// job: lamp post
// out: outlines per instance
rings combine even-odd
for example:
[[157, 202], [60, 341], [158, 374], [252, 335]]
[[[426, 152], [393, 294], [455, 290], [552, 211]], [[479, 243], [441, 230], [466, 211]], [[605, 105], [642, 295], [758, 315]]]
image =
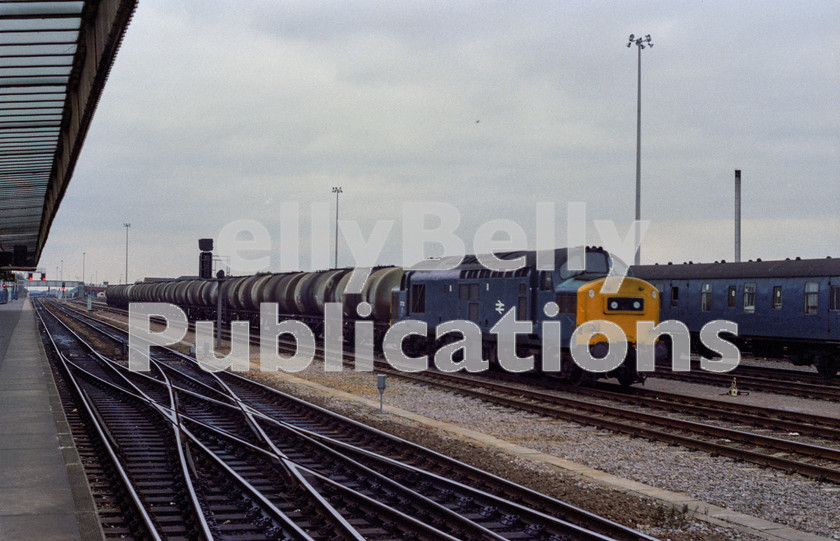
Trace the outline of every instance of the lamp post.
[[331, 192], [336, 194], [336, 200], [335, 223], [335, 246], [334, 267], [338, 269], [337, 261], [338, 239], [338, 212], [339, 194], [343, 193], [342, 187], [338, 186], [333, 186]]
[[125, 283], [127, 284], [129, 283], [128, 276], [128, 233], [131, 223], [125, 223], [123, 224], [126, 229], [125, 255]]
[[636, 38], [634, 34], [630, 34], [627, 46], [628, 48], [635, 44], [638, 51], [638, 69], [637, 92], [637, 138], [636, 161], [636, 177], [635, 224], [637, 248], [635, 254], [635, 266], [640, 264], [641, 239], [640, 236], [641, 204], [640, 157], [641, 132], [640, 130], [641, 114], [641, 51], [648, 46], [652, 48], [651, 36], [649, 34], [644, 37]]

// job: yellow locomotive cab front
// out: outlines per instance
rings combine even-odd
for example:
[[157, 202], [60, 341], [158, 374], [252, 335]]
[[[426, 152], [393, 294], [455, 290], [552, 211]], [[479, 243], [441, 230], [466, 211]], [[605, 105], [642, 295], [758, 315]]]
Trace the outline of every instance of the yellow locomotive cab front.
[[577, 324], [580, 331], [575, 333], [571, 347], [588, 345], [590, 353], [596, 358], [604, 357], [611, 347], [627, 344], [627, 353], [623, 363], [609, 372], [608, 376], [617, 377], [622, 384], [627, 385], [645, 379], [636, 371], [637, 322], [644, 321], [657, 325], [660, 317], [660, 296], [658, 291], [651, 283], [632, 277], [625, 277], [616, 289], [617, 278], [603, 278], [587, 283], [579, 288], [577, 294]]

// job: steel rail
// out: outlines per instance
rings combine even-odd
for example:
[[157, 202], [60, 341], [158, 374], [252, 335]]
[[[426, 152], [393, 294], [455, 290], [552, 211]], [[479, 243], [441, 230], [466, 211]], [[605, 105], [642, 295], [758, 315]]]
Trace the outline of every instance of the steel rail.
[[[69, 381], [86, 412], [93, 427], [99, 436], [101, 443], [110, 459], [112, 466], [118, 474], [124, 488], [130, 496], [135, 511], [140, 518], [149, 536], [155, 540], [161, 540], [154, 522], [148, 513], [128, 474], [122, 465], [114, 448], [110, 443], [110, 439], [99, 421], [89, 400], [74, 378], [70, 377]], [[58, 347], [52, 334], [41, 316], [40, 312], [36, 307], [36, 314], [41, 321], [43, 327], [64, 370], [69, 376], [70, 372], [68, 361]]]
[[[191, 460], [187, 459], [183, 448], [180, 444], [180, 434], [184, 430], [178, 425], [175, 411], [166, 405], [158, 402], [132, 384], [139, 395], [129, 391], [113, 382], [107, 381], [81, 367], [70, 362], [75, 369], [92, 379], [99, 382], [124, 396], [130, 396], [150, 407], [149, 412], [156, 411], [162, 415], [162, 420], [175, 432], [179, 455], [184, 458], [179, 464], [181, 473], [187, 476], [185, 482], [192, 486], [189, 474], [198, 475]], [[276, 522], [282, 523], [287, 531], [296, 532], [296, 536], [300, 539], [311, 539], [308, 535], [304, 534], [281, 512], [271, 506], [267, 509], [274, 517]], [[203, 523], [202, 533], [206, 539], [212, 539], [216, 537], [212, 532], [206, 520], [202, 507], [194, 490], [192, 501], [194, 508], [194, 514], [201, 517], [195, 517]], [[141, 374], [133, 374], [153, 382], [161, 384], [160, 380]], [[172, 400], [171, 405], [175, 406], [173, 389], [170, 385], [168, 389], [168, 395]], [[107, 427], [103, 425], [106, 436], [113, 442], [116, 442]], [[68, 328], [80, 341], [90, 347], [85, 341]], [[125, 370], [116, 364], [118, 370]], [[101, 359], [108, 362], [106, 358]], [[60, 320], [56, 320], [63, 324]]]

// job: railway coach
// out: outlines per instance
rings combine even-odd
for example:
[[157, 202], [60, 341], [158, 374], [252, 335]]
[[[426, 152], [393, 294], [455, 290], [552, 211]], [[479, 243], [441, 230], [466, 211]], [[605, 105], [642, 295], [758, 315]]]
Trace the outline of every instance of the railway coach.
[[742, 351], [747, 350], [758, 356], [788, 358], [795, 365], [815, 365], [821, 376], [830, 377], [840, 371], [840, 259], [803, 259], [798, 258], [774, 261], [724, 262], [633, 266], [634, 275], [650, 282], [660, 291], [662, 299], [661, 318], [682, 321], [690, 330], [694, 344], [701, 327], [709, 321], [724, 319], [738, 323], [738, 336], [731, 338]]

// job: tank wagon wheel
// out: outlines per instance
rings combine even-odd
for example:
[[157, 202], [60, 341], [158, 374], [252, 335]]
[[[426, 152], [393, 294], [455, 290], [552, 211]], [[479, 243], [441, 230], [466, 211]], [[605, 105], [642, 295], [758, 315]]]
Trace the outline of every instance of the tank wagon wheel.
[[815, 356], [814, 363], [816, 366], [817, 371], [823, 378], [830, 378], [835, 376], [840, 370], [840, 357], [833, 356], [829, 354], [819, 354]]

